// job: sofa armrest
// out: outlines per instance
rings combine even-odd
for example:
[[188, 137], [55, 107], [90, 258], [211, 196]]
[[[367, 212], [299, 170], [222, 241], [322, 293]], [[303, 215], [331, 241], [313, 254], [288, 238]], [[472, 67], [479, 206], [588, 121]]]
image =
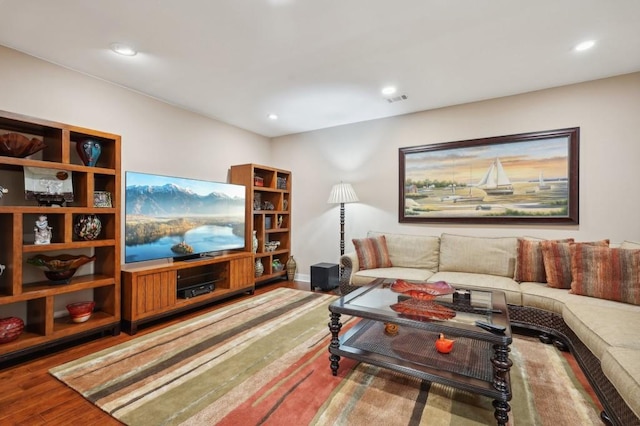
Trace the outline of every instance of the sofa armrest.
[[342, 255], [340, 259], [340, 279], [339, 283], [341, 294], [344, 295], [356, 289], [357, 287], [351, 285], [351, 278], [353, 274], [359, 270], [359, 263], [357, 254], [354, 252]]

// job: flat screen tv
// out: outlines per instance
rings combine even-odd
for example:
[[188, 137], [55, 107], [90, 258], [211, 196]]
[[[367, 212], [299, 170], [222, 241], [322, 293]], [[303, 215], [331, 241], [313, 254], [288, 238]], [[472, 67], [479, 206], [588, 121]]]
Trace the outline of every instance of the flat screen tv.
[[129, 263], [167, 258], [178, 260], [185, 260], [235, 249], [242, 249], [245, 245], [245, 187], [241, 185], [126, 171], [125, 179], [125, 263]]

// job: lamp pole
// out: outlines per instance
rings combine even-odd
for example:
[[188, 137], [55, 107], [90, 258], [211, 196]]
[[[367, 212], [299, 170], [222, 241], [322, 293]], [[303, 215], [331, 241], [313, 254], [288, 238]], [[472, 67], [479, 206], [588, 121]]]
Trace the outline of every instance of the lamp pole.
[[358, 202], [359, 200], [353, 188], [350, 184], [342, 182], [333, 186], [327, 203], [340, 205], [340, 256], [344, 256], [345, 246], [344, 236], [345, 214], [345, 203], [349, 203]]
[[345, 220], [345, 207], [344, 203], [340, 203], [340, 256], [344, 255], [345, 247], [344, 234], [345, 234], [344, 230]]

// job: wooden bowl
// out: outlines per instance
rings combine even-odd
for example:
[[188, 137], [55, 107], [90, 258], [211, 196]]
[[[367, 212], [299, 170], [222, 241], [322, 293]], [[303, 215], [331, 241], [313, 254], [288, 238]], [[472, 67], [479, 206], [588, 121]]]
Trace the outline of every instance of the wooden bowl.
[[9, 317], [0, 319], [0, 344], [10, 342], [17, 339], [24, 330], [24, 324], [23, 320], [17, 317]]
[[87, 321], [91, 316], [95, 305], [95, 301], [85, 301], [68, 304], [66, 307], [69, 312], [71, 318], [73, 322], [80, 323]]
[[29, 139], [25, 136], [18, 133], [8, 133], [0, 136], [0, 154], [4, 156], [23, 158], [33, 154], [47, 147], [43, 142], [43, 141], [36, 138]]
[[85, 255], [77, 255], [62, 254], [57, 256], [37, 255], [26, 260], [31, 265], [46, 268], [44, 272], [45, 276], [54, 284], [62, 284], [69, 283], [71, 278], [79, 267], [85, 264], [96, 260], [96, 255], [89, 257]]

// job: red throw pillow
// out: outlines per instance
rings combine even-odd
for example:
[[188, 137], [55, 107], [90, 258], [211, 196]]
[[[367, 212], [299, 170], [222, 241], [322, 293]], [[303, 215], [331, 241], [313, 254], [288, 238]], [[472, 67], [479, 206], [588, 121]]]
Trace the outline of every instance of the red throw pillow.
[[547, 284], [550, 287], [567, 289], [571, 288], [572, 277], [571, 264], [571, 252], [570, 248], [572, 244], [583, 244], [607, 247], [609, 246], [609, 240], [600, 240], [602, 241], [583, 243], [561, 243], [554, 241], [545, 241], [541, 242], [542, 251]]
[[571, 260], [573, 280], [570, 293], [640, 305], [640, 250], [634, 250], [582, 245], [575, 245], [572, 249]]
[[355, 247], [360, 270], [381, 268], [392, 267], [386, 243], [386, 239], [384, 235], [375, 237], [360, 239], [353, 239], [352, 241]]
[[[538, 282], [543, 283], [547, 282], [542, 250], [541, 243], [547, 240], [535, 240], [523, 238], [519, 238], [518, 243], [517, 258], [515, 280], [518, 282]], [[553, 240], [554, 242], [565, 243], [575, 242], [573, 238], [559, 240]]]

